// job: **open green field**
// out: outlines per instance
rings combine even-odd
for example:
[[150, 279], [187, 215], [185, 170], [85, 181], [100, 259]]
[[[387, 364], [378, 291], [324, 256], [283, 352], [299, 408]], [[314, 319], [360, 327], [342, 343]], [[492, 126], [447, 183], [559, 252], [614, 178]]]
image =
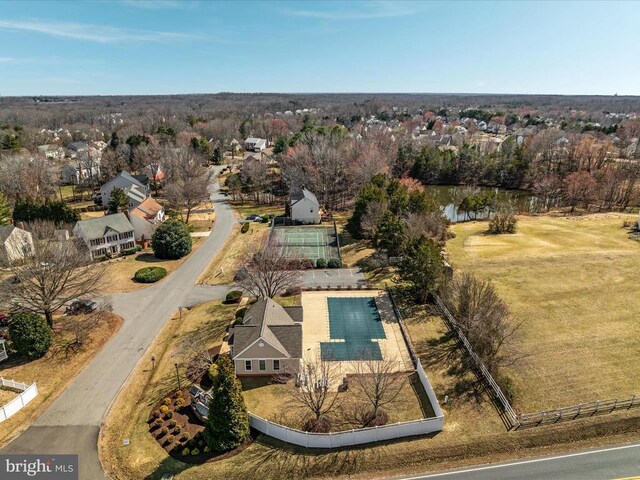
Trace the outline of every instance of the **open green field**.
[[449, 258], [456, 271], [469, 271], [482, 278], [491, 280], [511, 309], [514, 321], [523, 323], [514, 340], [516, 349], [527, 356], [508, 369], [516, 388], [515, 408], [526, 413], [585, 402], [615, 398], [627, 398], [640, 393], [640, 355], [640, 322], [636, 313], [640, 307], [640, 288], [636, 276], [640, 266], [640, 242], [631, 239], [622, 222], [637, 220], [636, 215], [614, 214], [595, 214], [577, 217], [520, 217], [516, 235], [487, 235], [487, 222], [471, 222], [452, 226], [457, 237], [446, 244]]

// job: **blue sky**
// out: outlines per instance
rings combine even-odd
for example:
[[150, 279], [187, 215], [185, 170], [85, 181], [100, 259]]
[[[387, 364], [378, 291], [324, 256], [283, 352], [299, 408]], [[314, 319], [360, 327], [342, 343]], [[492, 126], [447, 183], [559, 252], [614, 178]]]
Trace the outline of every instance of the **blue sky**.
[[157, 94], [235, 92], [435, 92], [597, 94], [640, 95], [640, 2], [427, 2], [411, 1], [333, 2], [238, 1], [230, 2], [162, 0], [154, 1], [32, 2], [0, 0], [0, 95]]

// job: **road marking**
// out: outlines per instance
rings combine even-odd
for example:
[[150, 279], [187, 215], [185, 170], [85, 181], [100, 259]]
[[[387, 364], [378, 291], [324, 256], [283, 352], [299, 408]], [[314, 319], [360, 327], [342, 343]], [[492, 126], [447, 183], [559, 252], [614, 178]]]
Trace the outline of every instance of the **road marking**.
[[[568, 454], [551, 457], [547, 457], [503, 464], [485, 466], [461, 470], [453, 471], [410, 477], [401, 477], [401, 480], [416, 480], [461, 474], [465, 473], [481, 471], [515, 466], [563, 459], [568, 458], [588, 455], [608, 452], [632, 448], [640, 448], [640, 444], [632, 444], [602, 449]], [[640, 478], [640, 477], [629, 477], [632, 478]]]

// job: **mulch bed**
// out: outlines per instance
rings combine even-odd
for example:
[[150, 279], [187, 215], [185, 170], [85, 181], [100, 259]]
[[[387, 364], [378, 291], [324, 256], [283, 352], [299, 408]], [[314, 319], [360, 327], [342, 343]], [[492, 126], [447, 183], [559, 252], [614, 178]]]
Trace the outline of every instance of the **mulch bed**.
[[[148, 422], [150, 433], [158, 443], [171, 457], [188, 464], [199, 464], [216, 461], [235, 456], [253, 443], [256, 435], [253, 431], [250, 437], [242, 444], [235, 449], [225, 453], [209, 452], [203, 435], [205, 426], [194, 413], [191, 407], [191, 400], [188, 389], [174, 391], [157, 403], [151, 411]], [[161, 409], [165, 404], [168, 408], [170, 413], [164, 415], [160, 413]], [[183, 400], [183, 405], [179, 407], [175, 404], [179, 399]], [[165, 398], [171, 399], [170, 405], [165, 403]], [[187, 455], [182, 455], [186, 448], [190, 451]], [[199, 452], [195, 456], [192, 452], [195, 448]]]

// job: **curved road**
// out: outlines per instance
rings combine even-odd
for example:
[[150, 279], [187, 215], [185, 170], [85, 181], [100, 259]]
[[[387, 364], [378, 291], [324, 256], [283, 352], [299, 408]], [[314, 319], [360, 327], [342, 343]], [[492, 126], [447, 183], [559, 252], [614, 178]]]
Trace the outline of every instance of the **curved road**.
[[[217, 287], [196, 286], [195, 283], [210, 262], [223, 248], [231, 232], [235, 218], [224, 196], [220, 194], [217, 182], [211, 185], [211, 198], [215, 206], [216, 220], [211, 234], [193, 254], [175, 271], [159, 284], [135, 292], [112, 295], [113, 310], [125, 319], [120, 330], [55, 401], [27, 430], [4, 449], [3, 453], [79, 453], [79, 471], [81, 479], [99, 480], [105, 478], [98, 459], [97, 442], [101, 423], [110, 405], [144, 353], [165, 323], [181, 306], [188, 306], [224, 297], [229, 288], [223, 286]], [[221, 167], [215, 167], [216, 175]]]

